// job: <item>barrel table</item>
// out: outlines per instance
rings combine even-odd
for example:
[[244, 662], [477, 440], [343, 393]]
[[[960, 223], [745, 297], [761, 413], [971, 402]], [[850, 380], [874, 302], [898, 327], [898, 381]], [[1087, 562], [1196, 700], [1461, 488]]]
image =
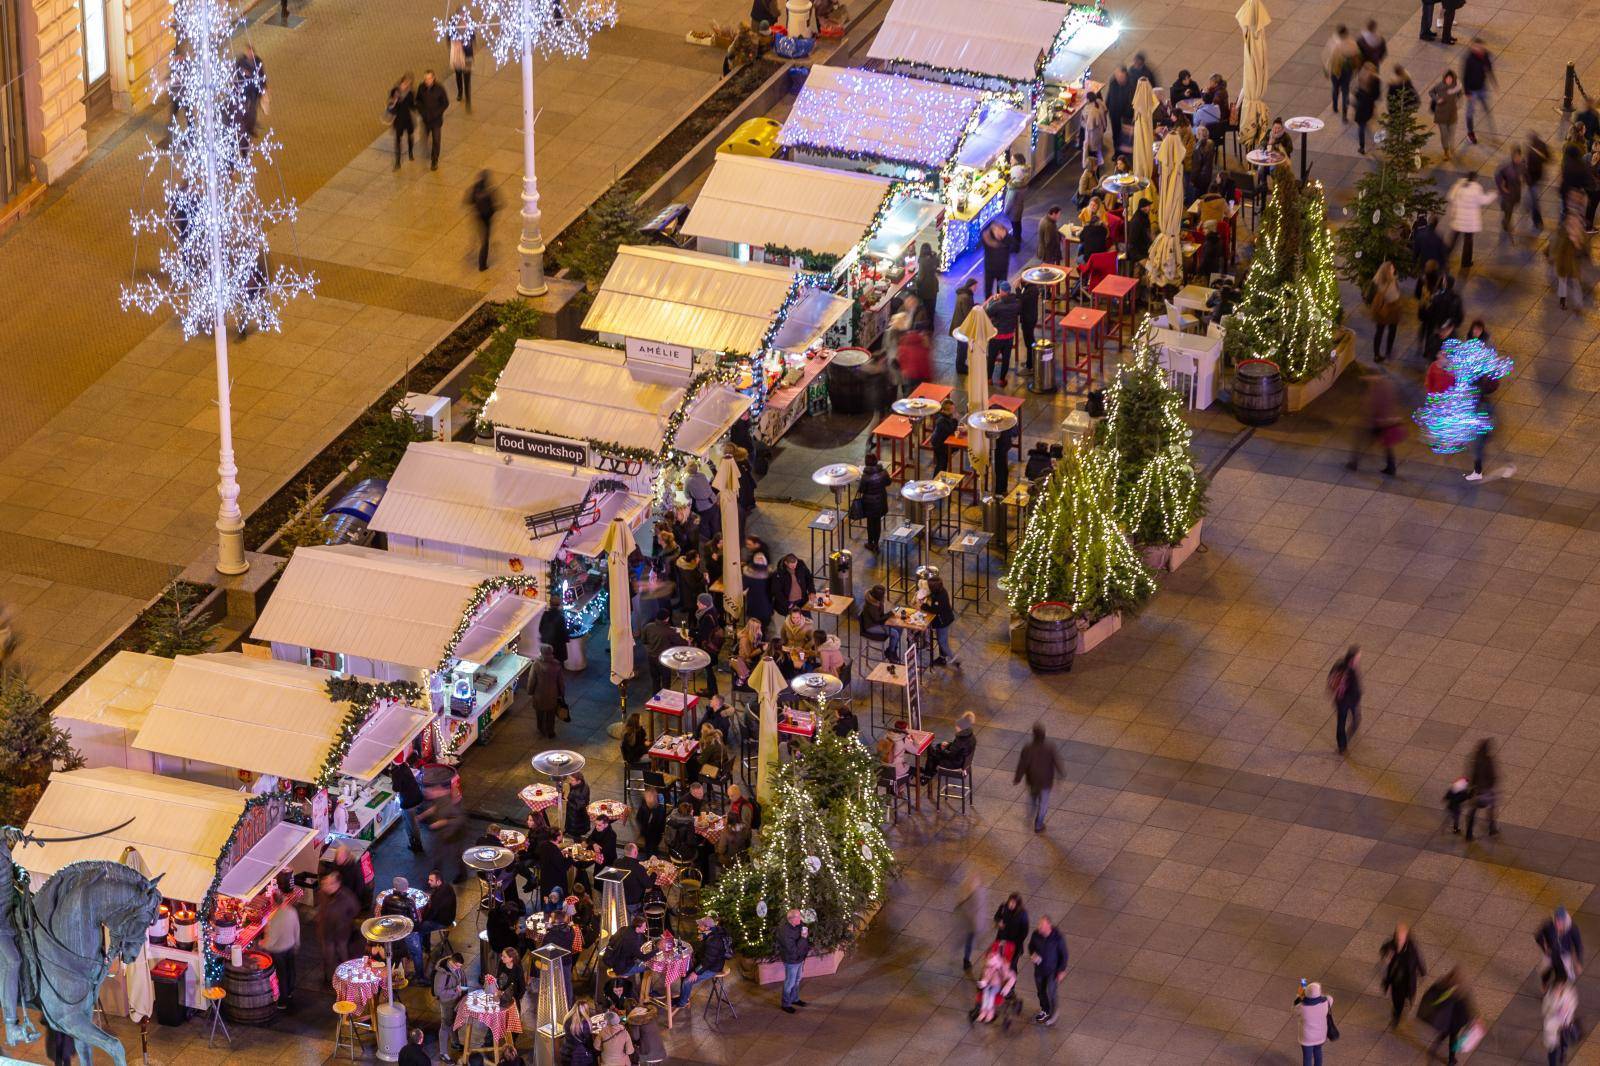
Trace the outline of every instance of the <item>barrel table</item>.
[[229, 962], [224, 971], [223, 986], [226, 993], [222, 1008], [224, 1016], [228, 1021], [254, 1025], [263, 1025], [275, 1016], [276, 982], [274, 962], [270, 954], [255, 950], [245, 950], [242, 955], [242, 965], [237, 967]]
[[1071, 670], [1077, 644], [1077, 630], [1073, 614], [1068, 604], [1052, 601], [1035, 604], [1029, 611], [1027, 622], [1027, 655], [1030, 667], [1039, 672], [1065, 672]]
[[1235, 372], [1231, 397], [1236, 418], [1243, 424], [1251, 426], [1263, 426], [1273, 424], [1283, 414], [1286, 401], [1286, 385], [1278, 365], [1266, 359], [1247, 359], [1240, 362]]

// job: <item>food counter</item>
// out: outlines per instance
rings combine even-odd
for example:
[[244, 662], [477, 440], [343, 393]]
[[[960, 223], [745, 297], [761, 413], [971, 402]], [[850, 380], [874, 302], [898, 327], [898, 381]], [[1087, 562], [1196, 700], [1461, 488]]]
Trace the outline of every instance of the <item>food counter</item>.
[[461, 664], [453, 671], [445, 693], [446, 707], [434, 724], [441, 750], [459, 755], [488, 732], [490, 726], [509, 709], [531, 660], [513, 651], [503, 651], [486, 665]]
[[172, 901], [163, 903], [156, 923], [150, 927], [147, 943], [147, 953], [153, 968], [165, 961], [183, 964], [183, 1004], [193, 1010], [204, 1011], [210, 1008], [202, 994], [205, 987], [205, 959], [208, 954], [226, 961], [235, 947], [243, 950], [253, 944], [273, 915], [281, 908], [296, 906], [305, 896], [301, 889], [292, 887], [287, 895], [281, 893], [276, 884], [271, 884], [247, 904], [225, 897], [219, 897], [209, 931], [208, 943], [202, 947], [196, 909], [187, 903]]
[[775, 443], [805, 414], [827, 403], [827, 378], [822, 374], [834, 358], [834, 351], [825, 349], [813, 352], [806, 356], [798, 367], [798, 375], [785, 374], [777, 388], [769, 393], [756, 430], [759, 439], [768, 444]]
[[1103, 91], [1102, 82], [1085, 79], [1080, 83], [1049, 87], [1036, 112], [1037, 136], [1032, 159], [1032, 172], [1038, 174], [1048, 167], [1067, 162], [1070, 148], [1078, 142], [1074, 124], [1086, 101], [1086, 93]]
[[893, 302], [914, 280], [916, 272], [916, 261], [914, 257], [902, 264], [881, 259], [857, 268], [852, 277], [860, 314], [860, 326], [855, 342], [857, 346], [870, 349], [876, 346], [886, 332]]
[[945, 212], [943, 261], [949, 265], [968, 251], [979, 246], [983, 229], [990, 221], [1003, 212], [1006, 204], [1007, 185], [1003, 171], [996, 169], [976, 173], [968, 185], [959, 178], [953, 179], [949, 193], [950, 205]]

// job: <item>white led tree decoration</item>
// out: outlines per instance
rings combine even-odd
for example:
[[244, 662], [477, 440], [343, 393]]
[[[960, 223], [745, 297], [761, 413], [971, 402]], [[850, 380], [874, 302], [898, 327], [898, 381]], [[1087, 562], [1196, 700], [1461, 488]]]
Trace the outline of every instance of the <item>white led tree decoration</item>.
[[523, 296], [539, 296], [547, 292], [535, 156], [534, 56], [555, 54], [572, 58], [587, 57], [591, 35], [617, 23], [615, 0], [469, 0], [445, 19], [435, 21], [440, 39], [468, 40], [475, 34], [482, 37], [499, 65], [504, 65], [515, 57], [521, 60], [524, 161], [522, 227], [518, 248], [521, 261], [517, 291]]
[[248, 91], [260, 92], [230, 59], [229, 40], [240, 21], [226, 0], [173, 0], [172, 20], [176, 41], [168, 87], [174, 107], [167, 148], [150, 145], [144, 156], [153, 175], [164, 160], [170, 169], [162, 184], [161, 209], [133, 212], [132, 229], [136, 238], [146, 234], [167, 239], [159, 254], [159, 274], [123, 287], [121, 305], [152, 313], [169, 306], [179, 319], [185, 339], [210, 332], [215, 344], [219, 418], [219, 573], [244, 573], [243, 523], [232, 437], [228, 337], [229, 323], [240, 329], [278, 330], [280, 308], [293, 296], [311, 291], [315, 279], [290, 267], [268, 263], [267, 227], [295, 219], [294, 202], [282, 199], [263, 200], [256, 190], [256, 157], [270, 164], [274, 144], [268, 135], [255, 143], [242, 131]]

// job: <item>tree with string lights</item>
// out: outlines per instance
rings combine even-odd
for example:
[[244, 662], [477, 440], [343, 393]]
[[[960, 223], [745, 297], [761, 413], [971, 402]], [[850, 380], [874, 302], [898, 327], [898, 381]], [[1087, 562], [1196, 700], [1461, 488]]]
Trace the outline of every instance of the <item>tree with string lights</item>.
[[521, 260], [517, 292], [524, 296], [538, 296], [548, 292], [544, 271], [544, 245], [536, 175], [534, 65], [535, 54], [582, 58], [588, 55], [590, 38], [598, 31], [613, 26], [617, 20], [616, 0], [468, 0], [447, 18], [435, 21], [440, 39], [466, 42], [477, 36], [484, 38], [497, 64], [503, 65], [515, 58], [521, 61], [524, 159], [522, 229], [518, 249]]
[[151, 143], [145, 154], [152, 176], [166, 166], [161, 183], [161, 208], [132, 214], [132, 233], [162, 239], [158, 274], [123, 287], [122, 304], [151, 314], [168, 307], [178, 316], [185, 339], [209, 333], [214, 339], [219, 411], [219, 551], [216, 569], [223, 574], [244, 573], [243, 523], [232, 438], [228, 338], [229, 328], [277, 331], [282, 307], [291, 297], [312, 291], [314, 277], [268, 258], [267, 228], [296, 218], [292, 200], [262, 197], [257, 190], [257, 159], [270, 166], [276, 146], [269, 133], [257, 141], [244, 129], [252, 98], [261, 92], [259, 67], [236, 66], [230, 57], [229, 40], [242, 21], [225, 0], [173, 0], [172, 23], [176, 39], [168, 85], [174, 111], [164, 148]]

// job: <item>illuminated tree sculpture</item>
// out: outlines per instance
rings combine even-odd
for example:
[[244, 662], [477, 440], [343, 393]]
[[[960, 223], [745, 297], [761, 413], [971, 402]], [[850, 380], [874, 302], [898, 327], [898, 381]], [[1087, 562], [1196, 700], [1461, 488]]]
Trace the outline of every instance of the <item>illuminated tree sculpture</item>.
[[132, 228], [135, 238], [146, 234], [166, 239], [159, 255], [160, 275], [144, 279], [122, 289], [122, 305], [152, 313], [169, 306], [179, 319], [185, 338], [210, 333], [215, 344], [219, 423], [219, 573], [236, 574], [248, 569], [243, 548], [243, 524], [232, 439], [228, 328], [278, 330], [282, 306], [294, 295], [311, 292], [315, 278], [268, 259], [267, 228], [296, 217], [292, 200], [263, 198], [257, 193], [257, 159], [270, 164], [275, 145], [269, 135], [257, 141], [245, 131], [245, 121], [261, 91], [259, 72], [231, 60], [228, 40], [242, 22], [224, 0], [173, 0], [172, 20], [176, 41], [168, 87], [175, 109], [167, 148], [151, 145], [145, 153], [152, 175], [166, 162], [161, 209], [133, 213]]
[[616, 0], [468, 0], [448, 17], [435, 23], [440, 38], [466, 42], [476, 35], [482, 37], [499, 65], [517, 58], [521, 60], [524, 158], [522, 229], [518, 249], [521, 260], [517, 292], [525, 296], [539, 296], [548, 291], [544, 273], [544, 251], [535, 160], [534, 54], [586, 58], [592, 34], [617, 23]]

